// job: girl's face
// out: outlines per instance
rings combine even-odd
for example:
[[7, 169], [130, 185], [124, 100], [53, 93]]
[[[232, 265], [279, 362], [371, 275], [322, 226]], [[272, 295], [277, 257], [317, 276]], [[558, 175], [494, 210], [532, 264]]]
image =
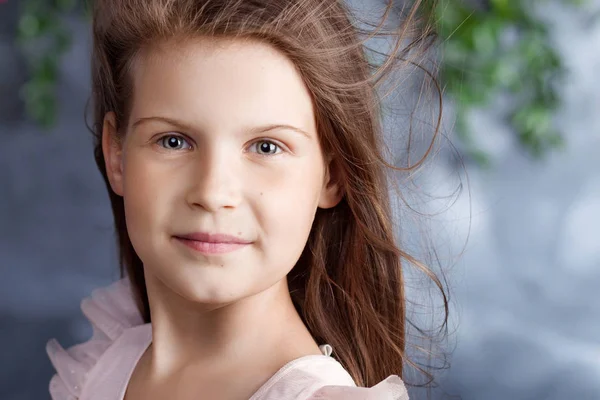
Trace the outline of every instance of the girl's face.
[[[114, 113], [108, 113], [104, 121], [103, 146], [109, 179], [114, 191], [124, 198], [128, 234], [137, 253], [143, 262], [145, 271], [185, 298], [205, 304], [225, 304], [262, 292], [278, 283], [285, 284], [285, 278], [298, 259], [307, 241], [317, 207], [330, 208], [340, 201], [339, 189], [331, 180], [318, 140], [311, 97], [293, 63], [280, 53], [265, 44], [245, 42], [199, 40], [156, 47], [146, 51], [133, 66], [134, 93], [131, 113], [123, 141], [119, 144], [116, 140]], [[226, 234], [248, 243], [224, 253], [207, 252], [192, 247], [208, 247], [218, 250], [226, 245], [208, 245], [182, 238], [195, 233]]]

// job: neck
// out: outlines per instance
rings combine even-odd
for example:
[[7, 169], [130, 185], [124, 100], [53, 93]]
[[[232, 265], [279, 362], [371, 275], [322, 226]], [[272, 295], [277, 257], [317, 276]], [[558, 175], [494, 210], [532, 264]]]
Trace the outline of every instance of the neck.
[[185, 369], [193, 368], [229, 374], [237, 368], [262, 367], [274, 371], [287, 362], [302, 356], [312, 354], [322, 354], [294, 307], [285, 278], [266, 290], [228, 304], [212, 304], [208, 305], [191, 302], [168, 288], [158, 279], [150, 274], [145, 274], [151, 312], [153, 337], [148, 356], [148, 374], [157, 379], [166, 379]]

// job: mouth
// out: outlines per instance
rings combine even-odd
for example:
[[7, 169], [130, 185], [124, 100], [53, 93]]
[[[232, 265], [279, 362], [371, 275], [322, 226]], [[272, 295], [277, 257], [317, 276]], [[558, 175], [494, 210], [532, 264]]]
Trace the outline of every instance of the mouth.
[[232, 252], [247, 246], [253, 242], [248, 240], [231, 235], [216, 233], [195, 232], [193, 233], [173, 236], [179, 242], [194, 250], [203, 254], [222, 254]]

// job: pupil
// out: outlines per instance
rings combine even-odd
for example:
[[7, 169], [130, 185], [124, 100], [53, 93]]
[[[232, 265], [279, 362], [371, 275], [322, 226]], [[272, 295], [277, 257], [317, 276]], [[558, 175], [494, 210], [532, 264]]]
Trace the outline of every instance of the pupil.
[[170, 146], [175, 147], [177, 147], [178, 143], [178, 139], [174, 137], [171, 137], [168, 142]]
[[271, 148], [270, 143], [263, 142], [263, 144], [261, 146], [261, 151], [265, 152], [269, 152], [270, 148]]

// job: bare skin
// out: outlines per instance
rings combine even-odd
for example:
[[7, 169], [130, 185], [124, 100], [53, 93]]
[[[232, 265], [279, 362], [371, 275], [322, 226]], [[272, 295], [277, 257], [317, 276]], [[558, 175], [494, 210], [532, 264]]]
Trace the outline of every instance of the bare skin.
[[[333, 208], [342, 197], [319, 145], [312, 100], [293, 63], [268, 45], [246, 42], [200, 40], [167, 44], [146, 50], [133, 66], [134, 92], [131, 114], [126, 126], [117, 127], [126, 136], [119, 142], [114, 113], [108, 113], [104, 120], [103, 147], [111, 189], [124, 198], [128, 232], [134, 248], [143, 261], [152, 320], [153, 341], [134, 369], [125, 398], [131, 400], [207, 398], [229, 400], [247, 399], [285, 363], [306, 355], [322, 354], [292, 305], [286, 278], [306, 244], [317, 208]], [[200, 231], [231, 234], [251, 242], [244, 247], [226, 254], [203, 254], [177, 240], [178, 235]], [[260, 130], [254, 128], [281, 123], [295, 128]]]
[[279, 344], [269, 348], [258, 347], [255, 352], [244, 354], [249, 359], [222, 359], [218, 365], [208, 365], [202, 360], [195, 365], [190, 364], [185, 366], [182, 370], [176, 371], [161, 379], [156, 379], [152, 372], [153, 346], [149, 347], [138, 363], [130, 380], [124, 400], [155, 400], [164, 399], [197, 400], [199, 394], [204, 398], [223, 400], [247, 400], [271, 377], [284, 365], [288, 362], [309, 354], [322, 354], [299, 318], [294, 318], [294, 313], [290, 310], [289, 315], [296, 321], [288, 321], [287, 330], [296, 325], [296, 331], [280, 332]]

